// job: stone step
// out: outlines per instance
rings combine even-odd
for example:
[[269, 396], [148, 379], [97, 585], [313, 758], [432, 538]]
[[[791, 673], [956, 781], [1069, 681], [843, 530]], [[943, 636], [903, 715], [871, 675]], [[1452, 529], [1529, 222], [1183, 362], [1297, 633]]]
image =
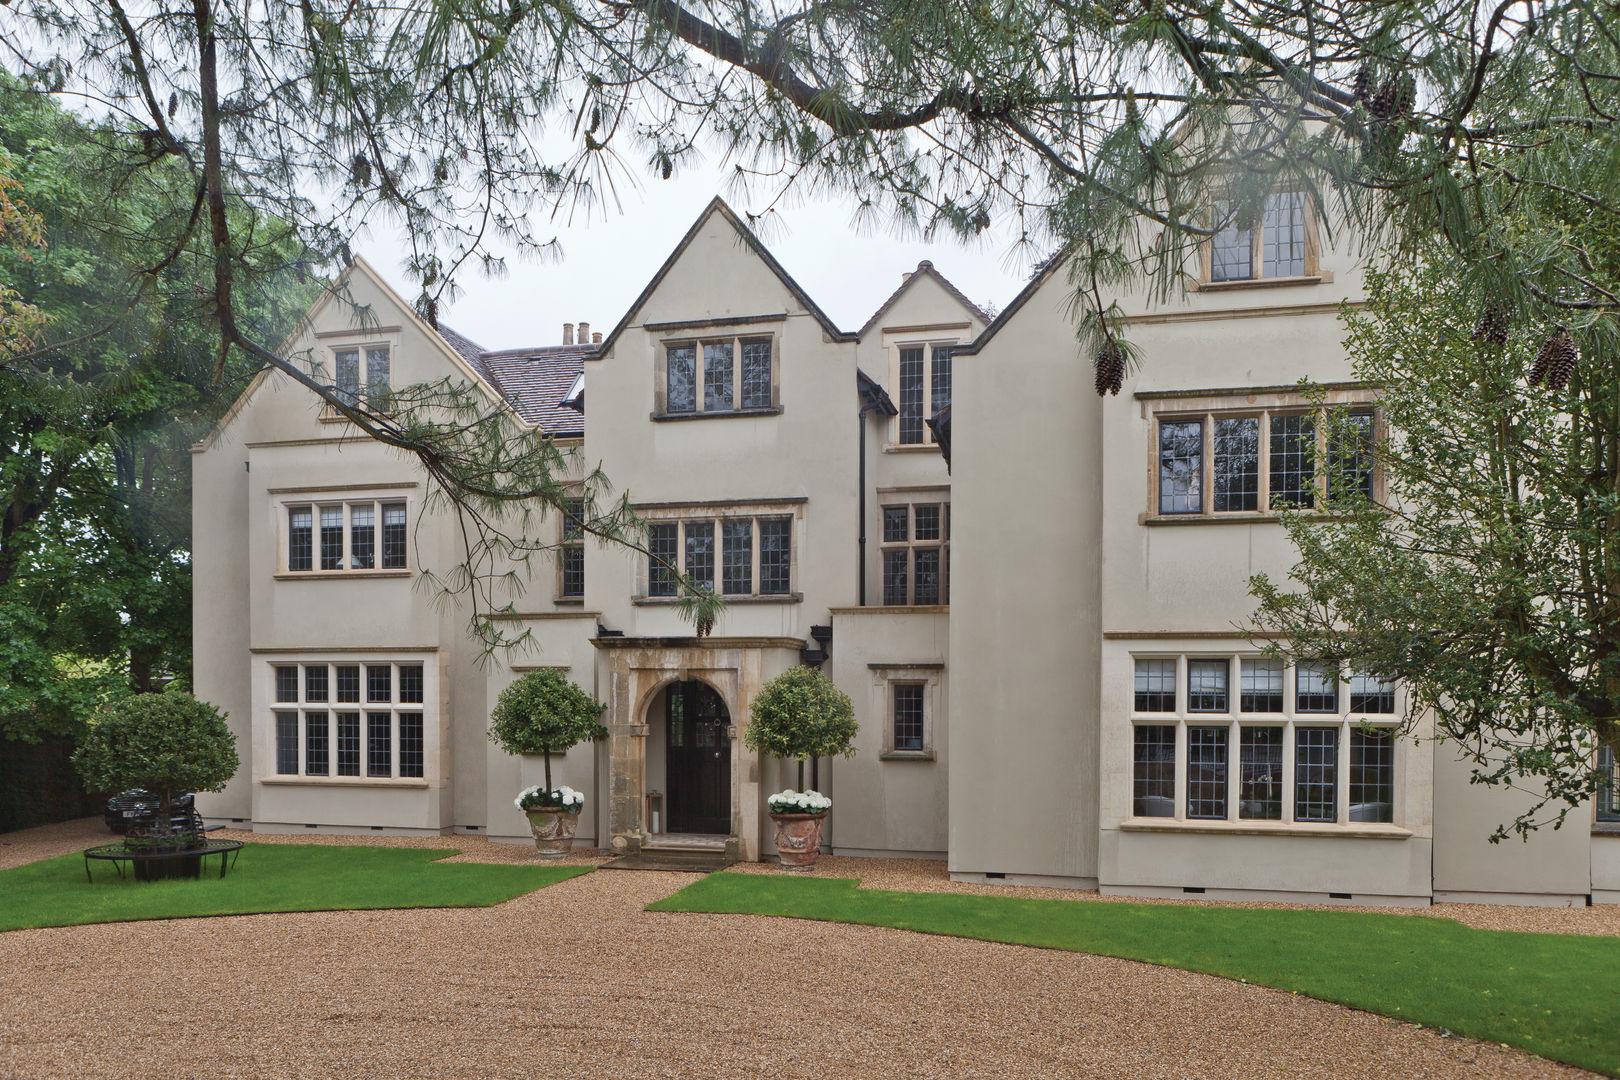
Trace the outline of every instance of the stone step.
[[722, 850], [716, 851], [685, 849], [644, 850], [640, 853], [622, 856], [602, 865], [600, 869], [645, 870], [705, 873], [721, 870], [737, 861]]

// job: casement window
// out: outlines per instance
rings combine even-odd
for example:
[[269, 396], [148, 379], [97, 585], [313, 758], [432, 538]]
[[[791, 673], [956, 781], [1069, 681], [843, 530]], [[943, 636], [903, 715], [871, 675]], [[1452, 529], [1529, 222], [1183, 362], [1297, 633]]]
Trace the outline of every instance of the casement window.
[[926, 421], [951, 403], [953, 343], [904, 344], [899, 347], [895, 373], [895, 401], [899, 411], [893, 422], [895, 426], [893, 441], [901, 445], [925, 445], [937, 440]]
[[1375, 412], [1370, 405], [1349, 405], [1322, 410], [1276, 409], [1236, 415], [1212, 411], [1194, 415], [1159, 413], [1154, 420], [1153, 513], [1160, 516], [1225, 517], [1289, 509], [1320, 508], [1355, 497], [1376, 498], [1374, 455]]
[[1616, 756], [1612, 748], [1605, 746], [1598, 748], [1596, 759], [1599, 781], [1595, 794], [1596, 819], [1601, 822], [1620, 822], [1620, 768], [1617, 768]]
[[278, 662], [272, 665], [270, 717], [276, 776], [342, 780], [348, 778], [417, 780], [426, 777], [428, 716], [427, 679], [423, 662], [357, 661]]
[[950, 506], [949, 501], [921, 501], [882, 506], [881, 562], [883, 604], [897, 606], [943, 605], [949, 603]]
[[1304, 191], [1276, 192], [1266, 197], [1255, 221], [1240, 221], [1232, 203], [1216, 203], [1214, 216], [1221, 229], [1203, 244], [1204, 284], [1213, 284], [1308, 278], [1318, 276], [1317, 240], [1313, 209]]
[[284, 570], [289, 573], [385, 570], [407, 570], [407, 517], [405, 501], [369, 499], [361, 500], [346, 499], [326, 502], [288, 503], [281, 506], [285, 519]]
[[693, 584], [727, 597], [789, 597], [793, 592], [794, 566], [794, 515], [771, 513], [767, 514], [733, 514], [658, 520], [650, 522], [648, 544], [649, 555], [644, 597], [673, 599], [678, 593], [677, 569]]
[[564, 499], [564, 510], [560, 519], [560, 534], [558, 554], [558, 598], [580, 599], [584, 594], [584, 532], [582, 524], [584, 516], [584, 500], [579, 498]]
[[774, 409], [777, 403], [773, 367], [774, 338], [768, 337], [731, 337], [664, 343], [661, 369], [661, 415], [727, 414]]
[[1394, 823], [1397, 688], [1392, 681], [1365, 674], [1342, 674], [1335, 665], [1305, 662], [1294, 665], [1263, 656], [1208, 656], [1193, 654], [1134, 658], [1132, 765], [1132, 815], [1139, 818], [1173, 818], [1194, 821], [1272, 821], [1303, 824]]
[[355, 346], [340, 346], [333, 350], [334, 383], [338, 396], [351, 405], [366, 404], [377, 406], [385, 403], [391, 388], [391, 348], [384, 343]]
[[944, 706], [943, 691], [943, 665], [934, 663], [904, 664], [878, 664], [870, 665], [873, 671], [874, 712], [885, 717], [882, 758], [888, 760], [935, 760], [933, 736], [939, 712]]

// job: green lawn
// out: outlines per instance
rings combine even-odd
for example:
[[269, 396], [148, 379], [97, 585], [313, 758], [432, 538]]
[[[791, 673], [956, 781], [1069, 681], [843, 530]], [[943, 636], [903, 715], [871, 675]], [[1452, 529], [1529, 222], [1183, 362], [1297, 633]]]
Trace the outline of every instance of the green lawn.
[[111, 863], [93, 863], [94, 882], [87, 882], [82, 855], [75, 853], [0, 872], [0, 930], [162, 918], [274, 912], [362, 909], [489, 906], [587, 872], [591, 867], [508, 865], [435, 862], [457, 851], [430, 849], [266, 844], [248, 843], [223, 881], [217, 874], [218, 857], [209, 858], [201, 879], [146, 882], [119, 879]]
[[857, 890], [855, 880], [716, 873], [655, 904], [649, 910], [773, 915], [870, 925], [1114, 956], [1241, 979], [1500, 1043], [1611, 1075], [1620, 1073], [1620, 939], [1474, 930], [1449, 919], [1345, 912], [1110, 903]]

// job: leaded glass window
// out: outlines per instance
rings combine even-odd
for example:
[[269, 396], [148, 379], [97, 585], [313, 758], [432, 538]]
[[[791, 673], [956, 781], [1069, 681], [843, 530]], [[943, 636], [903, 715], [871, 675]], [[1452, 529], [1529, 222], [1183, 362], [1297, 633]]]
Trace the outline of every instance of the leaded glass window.
[[404, 778], [421, 778], [424, 774], [424, 733], [423, 714], [419, 712], [400, 712], [399, 717], [399, 775]]
[[336, 377], [336, 389], [338, 397], [347, 404], [354, 405], [359, 403], [360, 376], [359, 371], [359, 350], [353, 348], [337, 350], [334, 354]]
[[393, 773], [392, 754], [392, 714], [388, 712], [367, 712], [367, 776], [375, 778], [391, 777]]
[[883, 507], [883, 542], [888, 543], [905, 543], [910, 539], [909, 524], [909, 507], [903, 506]]
[[321, 506], [320, 511], [320, 569], [325, 570], [337, 570], [343, 568], [344, 538], [343, 506]]
[[1301, 662], [1296, 668], [1296, 712], [1330, 713], [1338, 711], [1338, 687], [1339, 681], [1337, 668], [1331, 664], [1316, 662]]
[[741, 407], [745, 409], [766, 408], [773, 406], [771, 361], [772, 343], [770, 339], [746, 340], [741, 342], [742, 376]]
[[1213, 510], [1217, 512], [1254, 511], [1258, 509], [1260, 448], [1259, 443], [1259, 419], [1255, 417], [1223, 417], [1214, 419], [1213, 444]]
[[920, 347], [901, 349], [899, 359], [899, 443], [904, 444], [921, 444], [924, 440], [924, 350]]
[[1349, 821], [1354, 822], [1388, 823], [1393, 821], [1394, 763], [1394, 732], [1388, 728], [1351, 728], [1349, 747], [1350, 752], [1348, 797], [1349, 801]]
[[791, 593], [791, 537], [792, 519], [788, 517], [758, 518], [760, 555], [760, 579], [759, 590], [761, 594], [777, 595]]
[[382, 505], [383, 535], [383, 550], [382, 565], [384, 569], [406, 568], [407, 562], [407, 528], [406, 507], [405, 503], [387, 503]]
[[305, 665], [305, 700], [311, 702], [324, 702], [328, 701], [329, 679], [329, 668], [326, 664]]
[[310, 571], [313, 566], [313, 553], [312, 510], [308, 507], [293, 507], [288, 510], [289, 523], [288, 571]]
[[1175, 813], [1175, 773], [1176, 729], [1173, 725], [1141, 724], [1135, 726], [1133, 744], [1133, 817], [1173, 817]]
[[908, 604], [908, 591], [909, 549], [902, 548], [883, 551], [883, 604], [891, 606]]
[[1229, 727], [1224, 726], [1190, 726], [1187, 730], [1187, 817], [1194, 819], [1224, 819], [1227, 815], [1227, 780]]
[[1301, 192], [1274, 193], [1267, 199], [1263, 218], [1261, 244], [1263, 276], [1268, 278], [1302, 276], [1306, 273], [1306, 214], [1305, 195]]
[[1616, 755], [1611, 747], [1603, 746], [1598, 749], [1596, 761], [1599, 778], [1595, 796], [1597, 821], [1620, 821], [1620, 768], [1617, 768]]
[[1371, 500], [1373, 492], [1373, 414], [1364, 411], [1350, 413], [1336, 417], [1328, 432], [1330, 436], [1327, 450], [1332, 488], [1329, 494], [1341, 498], [1350, 498], [1357, 494]]
[[368, 401], [374, 405], [386, 400], [390, 389], [390, 353], [387, 345], [371, 346], [366, 349], [366, 392]]
[[732, 342], [708, 343], [704, 345], [704, 411], [731, 411], [734, 407], [733, 384], [734, 371]]
[[366, 671], [367, 683], [367, 701], [374, 703], [388, 702], [392, 700], [392, 667], [386, 664], [381, 665], [367, 665]]
[[1253, 228], [1240, 228], [1235, 218], [1228, 218], [1234, 212], [1230, 206], [1219, 206], [1216, 217], [1229, 219], [1211, 240], [1211, 279], [1216, 282], [1250, 279], [1254, 277], [1253, 262]]
[[722, 590], [725, 594], [750, 594], [753, 590], [752, 573], [754, 520], [745, 518], [722, 520], [722, 557], [723, 561]]
[[279, 703], [294, 702], [298, 701], [298, 668], [294, 666], [277, 666], [275, 670], [275, 700]]
[[360, 776], [361, 758], [360, 712], [336, 712], [337, 751], [337, 776]]
[[712, 590], [714, 586], [715, 563], [714, 556], [714, 526], [712, 522], [688, 522], [685, 526], [685, 573], [688, 581], [694, 585]]
[[1394, 681], [1363, 673], [1352, 673], [1349, 678], [1349, 712], [1364, 714], [1393, 714], [1395, 710]]
[[1228, 712], [1228, 697], [1229, 661], [1225, 659], [1207, 660], [1188, 660], [1188, 712]]
[[399, 665], [399, 702], [421, 704], [424, 700], [424, 668], [418, 664]]
[[883, 603], [887, 605], [936, 605], [948, 603], [949, 503], [920, 502], [909, 505], [882, 507], [883, 543], [882, 555]]
[[1271, 193], [1258, 208], [1260, 221], [1245, 220], [1243, 208], [1227, 203], [1217, 203], [1215, 214], [1217, 222], [1224, 222], [1210, 242], [1210, 277], [1213, 282], [1299, 277], [1307, 273], [1308, 218], [1309, 208], [1304, 191]]
[[1139, 713], [1174, 712], [1176, 708], [1176, 660], [1169, 658], [1159, 659], [1136, 659], [1135, 664], [1135, 691], [1134, 710]]
[[1305, 413], [1272, 416], [1270, 438], [1270, 501], [1273, 509], [1314, 507], [1316, 492], [1314, 461], [1316, 444], [1314, 419]]
[[675, 596], [677, 580], [675, 570], [678, 557], [678, 525], [674, 523], [655, 523], [649, 526], [649, 558], [648, 592], [650, 596]]
[[1201, 488], [1202, 480], [1203, 424], [1201, 420], [1161, 421], [1159, 428], [1159, 514], [1199, 513], [1202, 509]]
[[936, 605], [940, 603], [940, 550], [936, 548], [918, 548], [913, 551], [914, 563], [913, 603], [917, 605]]
[[893, 688], [893, 706], [894, 750], [899, 751], [920, 751], [924, 749], [924, 703], [925, 685], [918, 683], [894, 683]]
[[1284, 711], [1284, 666], [1282, 660], [1266, 658], [1246, 659], [1240, 661], [1240, 710], [1245, 713], [1280, 713]]
[[375, 544], [376, 536], [374, 503], [353, 504], [350, 508], [350, 544], [352, 569], [373, 569], [375, 565]]
[[1284, 728], [1279, 726], [1242, 726], [1240, 730], [1240, 760], [1238, 817], [1247, 820], [1281, 820], [1283, 811], [1283, 762]]
[[1337, 820], [1337, 777], [1339, 728], [1333, 727], [1302, 727], [1295, 727], [1295, 795], [1294, 820], [1301, 822], [1333, 822]]
[[297, 711], [276, 711], [274, 715], [276, 727], [276, 770], [279, 775], [296, 775], [299, 771], [299, 748], [298, 715]]
[[580, 498], [568, 498], [563, 500], [559, 562], [559, 596], [572, 598], [583, 596], [584, 588], [585, 567], [583, 538], [584, 500]]
[[952, 363], [952, 346], [934, 346], [931, 355], [931, 389], [930, 416], [936, 415], [951, 403]]
[[669, 346], [666, 353], [666, 410], [671, 413], [695, 412], [696, 408], [696, 375], [697, 347], [691, 344]]
[[329, 737], [328, 714], [325, 710], [313, 710], [304, 712], [305, 724], [305, 775], [326, 776], [329, 771]]
[[336, 699], [337, 703], [358, 703], [360, 699], [360, 669], [358, 665], [335, 665]]

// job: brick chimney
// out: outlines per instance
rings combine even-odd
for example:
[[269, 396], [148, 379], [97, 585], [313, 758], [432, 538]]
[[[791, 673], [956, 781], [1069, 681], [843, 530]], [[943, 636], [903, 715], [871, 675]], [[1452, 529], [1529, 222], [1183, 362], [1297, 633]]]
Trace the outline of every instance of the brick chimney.
[[591, 340], [590, 333], [590, 323], [582, 321], [578, 325], [578, 341], [580, 345], [589, 344]]
[[562, 345], [570, 345], [574, 344], [574, 323], [564, 323], [562, 330]]
[[595, 332], [592, 336], [592, 344], [599, 344], [602, 342], [603, 336], [601, 332]]

